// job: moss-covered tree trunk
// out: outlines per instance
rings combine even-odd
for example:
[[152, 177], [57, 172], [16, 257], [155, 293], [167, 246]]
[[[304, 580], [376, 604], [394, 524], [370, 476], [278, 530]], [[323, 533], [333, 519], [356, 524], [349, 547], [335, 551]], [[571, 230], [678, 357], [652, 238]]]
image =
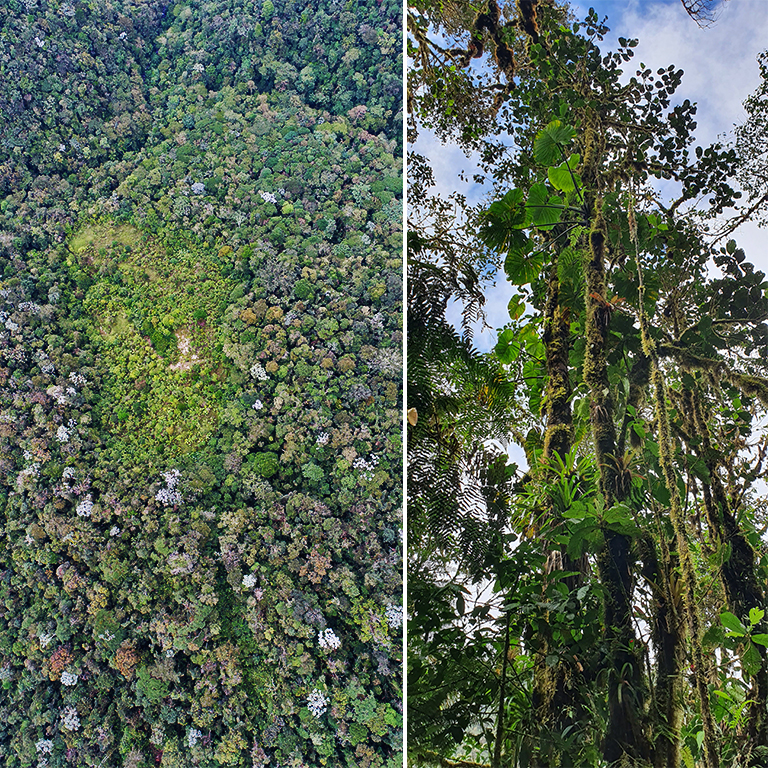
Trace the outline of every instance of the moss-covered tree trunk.
[[[720, 575], [729, 609], [743, 621], [752, 608], [765, 609], [765, 594], [756, 576], [755, 552], [738, 524], [735, 514], [719, 475], [720, 465], [717, 450], [713, 447], [700, 396], [689, 390], [685, 393], [691, 433], [700, 438], [696, 447], [708, 470], [709, 482], [703, 484], [704, 505], [709, 529], [716, 544], [721, 547], [730, 546], [730, 555], [723, 564]], [[768, 655], [764, 646], [756, 644], [761, 660], [760, 670], [752, 678], [752, 689], [749, 693], [744, 745], [749, 751], [745, 766], [756, 768], [768, 764]], [[754, 631], [764, 633], [768, 631], [768, 624], [764, 621], [759, 623]]]
[[[572, 446], [573, 430], [571, 402], [572, 392], [569, 367], [570, 337], [570, 311], [560, 303], [560, 289], [557, 260], [550, 267], [543, 339], [545, 345], [547, 381], [545, 399], [546, 428], [544, 438], [543, 454], [545, 458], [557, 456], [564, 461]], [[560, 765], [560, 757], [548, 733], [561, 733], [574, 723], [574, 710], [579, 708], [580, 702], [576, 700], [577, 692], [570, 679], [574, 671], [563, 661], [548, 667], [546, 661], [550, 645], [550, 638], [542, 633], [538, 639], [539, 646], [535, 662], [532, 705], [537, 727], [543, 738], [538, 738], [538, 749], [532, 761], [534, 768]], [[583, 558], [576, 560], [571, 559], [565, 547], [549, 553], [548, 562], [552, 570], [575, 572], [579, 575], [567, 578], [566, 583], [571, 591], [582, 585], [587, 565]]]
[[[653, 768], [681, 768], [681, 728], [684, 711], [684, 687], [685, 641], [683, 607], [678, 587], [679, 583], [675, 575], [680, 567], [675, 550], [665, 546], [661, 538], [661, 560], [658, 555], [656, 543], [649, 533], [641, 540], [639, 549], [643, 564], [642, 573], [652, 590], [654, 610], [651, 620], [651, 636], [655, 651], [655, 671], [653, 697]], [[660, 525], [660, 538], [665, 536]]]
[[[651, 750], [644, 724], [645, 694], [640, 658], [634, 650], [637, 646], [632, 620], [632, 602], [634, 560], [630, 538], [624, 534], [604, 528], [605, 544], [598, 557], [599, 576], [605, 592], [604, 603], [605, 630], [608, 649], [608, 720], [603, 746], [603, 758], [612, 765], [625, 758], [648, 761]], [[584, 362], [584, 380], [590, 392], [590, 413], [596, 461], [599, 469], [599, 489], [608, 508], [619, 500], [625, 486], [619, 479], [615, 453], [617, 440], [614, 422], [614, 405], [610, 390], [605, 349], [611, 314], [605, 303], [605, 264], [606, 232], [601, 210], [601, 202], [598, 198], [595, 202], [586, 266], [586, 346]]]

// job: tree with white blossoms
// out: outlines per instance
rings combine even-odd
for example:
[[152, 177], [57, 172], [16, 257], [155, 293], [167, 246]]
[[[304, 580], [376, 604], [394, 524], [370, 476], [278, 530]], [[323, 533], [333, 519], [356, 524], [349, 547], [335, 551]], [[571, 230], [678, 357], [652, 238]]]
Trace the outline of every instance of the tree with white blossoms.
[[63, 727], [67, 730], [71, 731], [75, 731], [79, 730], [81, 723], [76, 709], [72, 706], [67, 706], [61, 713]]
[[180, 470], [173, 469], [162, 474], [166, 484], [164, 488], [159, 489], [155, 495], [155, 499], [160, 502], [165, 506], [173, 506], [182, 503], [183, 497], [177, 488], [181, 475]]
[[323, 650], [336, 651], [341, 645], [341, 641], [332, 629], [328, 628], [319, 632], [318, 643]]
[[78, 516], [83, 517], [89, 517], [91, 513], [92, 509], [94, 505], [90, 494], [77, 505], [76, 510]]
[[52, 750], [53, 746], [53, 741], [49, 739], [39, 739], [35, 745], [37, 754], [50, 754]]
[[190, 728], [187, 739], [189, 748], [194, 747], [202, 736], [202, 732], [195, 728]]
[[242, 581], [243, 586], [248, 589], [252, 589], [257, 584], [257, 579], [255, 575], [251, 574], [244, 574]]
[[390, 628], [395, 629], [401, 628], [403, 623], [403, 610], [402, 606], [392, 604], [392, 605], [387, 606], [385, 613]]
[[77, 683], [78, 679], [78, 675], [72, 673], [68, 671], [64, 671], [61, 675], [61, 681], [63, 685], [69, 686], [73, 686]]
[[318, 719], [327, 710], [328, 699], [320, 690], [314, 690], [308, 695], [307, 706], [310, 712]]

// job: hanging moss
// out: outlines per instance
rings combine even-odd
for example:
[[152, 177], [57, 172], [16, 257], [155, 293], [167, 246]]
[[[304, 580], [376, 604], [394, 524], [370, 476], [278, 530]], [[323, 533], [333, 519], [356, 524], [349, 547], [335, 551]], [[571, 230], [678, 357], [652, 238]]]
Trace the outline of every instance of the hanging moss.
[[[670, 519], [674, 530], [683, 582], [683, 599], [689, 630], [695, 677], [704, 734], [704, 755], [706, 768], [719, 768], [719, 756], [716, 743], [715, 725], [711, 710], [705, 672], [706, 664], [701, 642], [701, 621], [696, 600], [696, 578], [687, 538], [683, 511], [673, 464], [673, 445], [666, 402], [666, 389], [663, 375], [659, 367], [657, 351], [650, 335], [648, 317], [644, 310], [644, 287], [641, 268], [638, 272], [640, 284], [639, 288], [640, 324], [643, 350], [651, 361], [651, 388], [653, 392], [659, 451], [659, 462], [670, 498]], [[636, 230], [632, 237], [637, 250]]]
[[768, 408], [768, 379], [759, 376], [744, 374], [731, 370], [726, 361], [696, 355], [684, 348], [674, 345], [668, 344], [659, 346], [658, 352], [659, 356], [670, 357], [676, 361], [684, 368], [690, 371], [700, 371], [710, 375], [715, 383], [726, 382], [737, 388], [743, 395], [756, 398], [764, 406]]
[[[709, 527], [719, 544], [730, 548], [730, 556], [723, 564], [720, 574], [729, 610], [743, 618], [751, 608], [765, 606], [765, 595], [755, 576], [755, 552], [741, 530], [718, 473], [717, 452], [713, 449], [700, 395], [690, 390], [685, 393], [688, 403], [692, 432], [698, 439], [697, 453], [707, 467], [710, 483], [702, 483], [705, 506]], [[748, 707], [746, 721], [747, 744], [751, 747], [768, 746], [768, 654], [763, 646], [757, 645], [762, 662], [754, 681], [754, 687], [749, 697], [752, 702]], [[744, 755], [745, 765], [756, 768], [763, 765], [762, 755], [754, 753], [750, 755]], [[760, 622], [755, 629], [764, 634], [768, 629], [768, 623]]]

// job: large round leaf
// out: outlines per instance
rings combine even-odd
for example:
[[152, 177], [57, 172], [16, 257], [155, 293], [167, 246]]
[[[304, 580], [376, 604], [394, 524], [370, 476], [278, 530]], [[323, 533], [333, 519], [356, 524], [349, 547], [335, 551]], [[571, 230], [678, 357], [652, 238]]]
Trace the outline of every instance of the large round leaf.
[[569, 126], [564, 125], [560, 120], [554, 120], [538, 134], [534, 142], [534, 157], [537, 163], [548, 166], [564, 158], [564, 148], [573, 138], [576, 134], [575, 130]]
[[525, 245], [520, 248], [511, 249], [505, 260], [504, 267], [505, 272], [510, 282], [517, 285], [523, 285], [533, 282], [539, 274], [543, 266], [545, 255], [540, 251], [532, 252], [533, 248], [531, 241], [527, 240]]

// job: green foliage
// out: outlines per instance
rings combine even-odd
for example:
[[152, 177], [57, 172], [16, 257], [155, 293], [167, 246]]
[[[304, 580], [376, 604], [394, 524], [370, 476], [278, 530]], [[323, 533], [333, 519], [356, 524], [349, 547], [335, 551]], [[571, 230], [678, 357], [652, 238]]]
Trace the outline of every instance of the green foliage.
[[[414, 156], [409, 265], [409, 610], [409, 747], [413, 764], [564, 765], [761, 765], [768, 746], [768, 637], [765, 624], [764, 492], [755, 483], [762, 473], [766, 440], [762, 426], [768, 401], [766, 281], [732, 240], [721, 247], [705, 222], [737, 204], [735, 152], [720, 145], [691, 149], [695, 107], [688, 102], [668, 107], [683, 74], [674, 67], [622, 75], [636, 42], [620, 39], [618, 52], [605, 54], [597, 48], [607, 29], [592, 9], [582, 24], [566, 20], [547, 4], [536, 4], [535, 31], [523, 3], [503, 7], [505, 56], [514, 58], [514, 88], [499, 51], [501, 36], [491, 13], [476, 16], [469, 7], [421, 3], [409, 13], [409, 49], [414, 69], [412, 137], [425, 126], [478, 152], [477, 182], [493, 187], [489, 202], [472, 209], [461, 196], [429, 198], [429, 158]], [[483, 303], [482, 279], [502, 267], [511, 286], [508, 324], [499, 330], [492, 363], [471, 350], [468, 329]], [[513, 441], [525, 454], [527, 470], [489, 471], [492, 440]], [[754, 125], [744, 132], [745, 150], [760, 156], [763, 94], [750, 102]], [[723, 231], [755, 216], [765, 190], [751, 173], [752, 201]], [[445, 308], [456, 299], [467, 304], [461, 336], [445, 322]], [[510, 382], [507, 411], [490, 412], [494, 389]], [[650, 175], [675, 181], [671, 201], [647, 184]], [[463, 70], [462, 64], [495, 49], [497, 64]], [[494, 386], [480, 382], [481, 364], [498, 365]], [[682, 212], [703, 194], [706, 210]], [[702, 634], [702, 617], [721, 617]], [[491, 108], [488, 92], [504, 93]]]
[[565, 148], [577, 134], [574, 128], [566, 125], [560, 120], [554, 120], [538, 133], [534, 141], [533, 154], [535, 162], [544, 166], [554, 165], [558, 160], [562, 160], [565, 156]]
[[271, 477], [277, 473], [279, 468], [279, 462], [277, 456], [273, 453], [264, 452], [252, 454], [249, 458], [249, 461], [257, 474], [262, 477], [267, 478]]
[[[11, 142], [0, 145], [0, 243], [0, 395], [0, 500], [4, 529], [0, 600], [19, 621], [0, 621], [0, 747], [3, 765], [99, 766], [389, 765], [401, 762], [401, 561], [397, 545], [401, 495], [401, 230], [402, 212], [400, 8], [385, 0], [339, 9], [322, 2], [299, 7], [220, 0], [208, 5], [116, 2], [98, 8], [66, 3], [0, 7], [0, 40], [18, 55], [1, 65], [0, 96]], [[315, 680], [328, 697], [326, 713], [308, 712]], [[321, 632], [332, 627], [341, 644], [332, 651], [320, 645]], [[374, 703], [358, 734], [356, 700]], [[302, 87], [300, 72], [315, 62], [311, 86]], [[359, 457], [372, 467], [370, 475], [352, 465]], [[376, 180], [385, 181], [377, 198], [370, 190]]]

